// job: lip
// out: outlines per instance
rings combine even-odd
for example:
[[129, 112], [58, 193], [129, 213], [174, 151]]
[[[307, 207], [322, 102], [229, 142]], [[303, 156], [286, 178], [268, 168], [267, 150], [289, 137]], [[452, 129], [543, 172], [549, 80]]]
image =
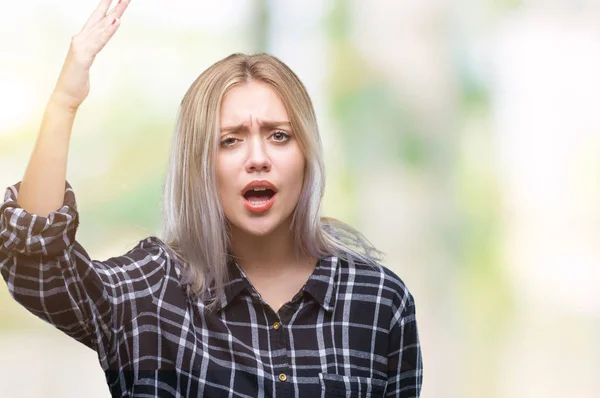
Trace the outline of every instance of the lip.
[[245, 186], [241, 192], [242, 197], [248, 190], [258, 187], [263, 187], [271, 190], [276, 194], [278, 191], [274, 184], [273, 185], [270, 181], [264, 180], [253, 180]]
[[271, 208], [274, 203], [274, 202], [277, 195], [276, 192], [268, 201], [259, 205], [254, 205], [250, 202], [244, 197], [242, 196], [244, 204], [244, 207], [249, 211], [253, 213], [257, 214], [265, 212], [270, 208]]

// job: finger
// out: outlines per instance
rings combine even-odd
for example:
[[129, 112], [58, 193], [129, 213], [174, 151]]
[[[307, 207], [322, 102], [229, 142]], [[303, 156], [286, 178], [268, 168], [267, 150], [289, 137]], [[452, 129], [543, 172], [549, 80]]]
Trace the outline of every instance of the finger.
[[103, 35], [104, 36], [103, 41], [108, 42], [113, 36], [116, 32], [120, 25], [120, 19], [118, 18], [114, 18], [108, 28], [104, 30]]
[[117, 29], [120, 24], [120, 18], [117, 13], [115, 8], [114, 10], [110, 11], [98, 26], [101, 31], [103, 36], [106, 32], [111, 32], [110, 34], [112, 37], [112, 31]]
[[98, 46], [94, 52], [96, 54], [101, 51], [110, 40], [116, 32], [120, 25], [120, 19], [116, 18], [109, 19], [105, 19], [102, 24], [95, 28], [99, 30], [96, 37], [97, 41], [96, 42]]
[[113, 22], [115, 18], [119, 20], [129, 5], [130, 4], [130, 0], [120, 0], [117, 5], [114, 8], [107, 16], [111, 23]]
[[112, 2], [112, 0], [101, 0], [97, 7], [88, 19], [85, 25], [86, 26], [90, 25], [96, 22], [97, 22], [106, 16], [108, 10]]

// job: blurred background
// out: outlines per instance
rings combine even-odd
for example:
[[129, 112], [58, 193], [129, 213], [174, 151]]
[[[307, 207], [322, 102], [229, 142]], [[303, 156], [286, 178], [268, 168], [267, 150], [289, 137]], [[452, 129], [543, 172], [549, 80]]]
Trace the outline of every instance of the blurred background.
[[[143, 238], [159, 233], [161, 191], [178, 105], [191, 82], [212, 63], [234, 52], [269, 52], [286, 62], [306, 85], [315, 105], [326, 152], [327, 184], [323, 215], [336, 217], [358, 228], [387, 256], [383, 264], [397, 272], [415, 296], [424, 360], [423, 397], [560, 397], [591, 398], [600, 396], [600, 161], [600, 2], [596, 0], [486, 0], [482, 1], [380, 0], [257, 0], [183, 1], [134, 0], [123, 18], [120, 30], [99, 56], [92, 70], [91, 92], [76, 118], [70, 149], [68, 179], [76, 191], [81, 220], [78, 240], [96, 260], [123, 254]], [[97, 0], [33, 0], [12, 3], [0, 16], [0, 188], [20, 181], [34, 145], [44, 109], [71, 40], [97, 5]], [[50, 327], [15, 303], [0, 283], [0, 381], [6, 397], [106, 397], [110, 396], [94, 352]]]

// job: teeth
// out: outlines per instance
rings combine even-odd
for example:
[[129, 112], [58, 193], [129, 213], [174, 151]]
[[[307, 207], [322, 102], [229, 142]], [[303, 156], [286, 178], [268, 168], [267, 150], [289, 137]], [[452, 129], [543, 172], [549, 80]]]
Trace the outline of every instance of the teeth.
[[251, 190], [258, 191], [264, 191], [268, 189], [266, 188], [254, 188]]
[[263, 200], [261, 201], [250, 201], [248, 202], [254, 205], [257, 205], [262, 204], [268, 202], [268, 200]]

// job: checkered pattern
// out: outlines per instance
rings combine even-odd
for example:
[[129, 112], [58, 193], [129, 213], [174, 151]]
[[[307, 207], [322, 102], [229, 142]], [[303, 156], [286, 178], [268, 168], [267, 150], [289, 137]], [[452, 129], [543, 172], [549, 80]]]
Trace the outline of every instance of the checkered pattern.
[[20, 182], [9, 187], [0, 210], [0, 271], [13, 297], [31, 312], [97, 352], [111, 393], [116, 397], [333, 397], [419, 397], [422, 381], [422, 365], [413, 298], [400, 278], [384, 266], [371, 267], [333, 257], [320, 258], [306, 285], [276, 313], [267, 305], [235, 262], [230, 263], [230, 278], [217, 310], [210, 312], [180, 280], [178, 264], [156, 236], [144, 239], [126, 254], [103, 261], [92, 260], [75, 238], [78, 221], [74, 192], [67, 182], [64, 206], [46, 218], [26, 213], [16, 202]]

